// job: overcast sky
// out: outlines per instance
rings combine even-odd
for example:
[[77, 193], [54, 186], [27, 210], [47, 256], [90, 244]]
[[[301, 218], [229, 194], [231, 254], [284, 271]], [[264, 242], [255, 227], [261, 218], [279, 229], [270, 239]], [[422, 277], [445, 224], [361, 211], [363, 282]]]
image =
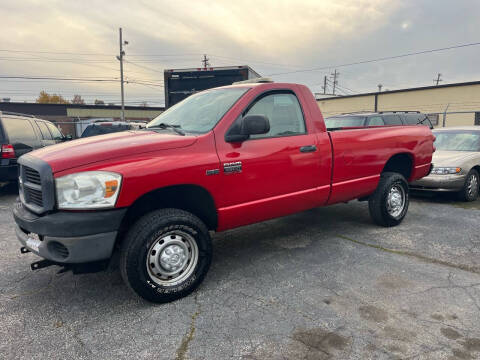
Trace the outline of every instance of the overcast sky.
[[[292, 73], [272, 76], [275, 81], [286, 81], [306, 84], [315, 92], [322, 92], [323, 77], [334, 71], [335, 65], [469, 43], [480, 42], [479, 18], [480, 0], [305, 0], [185, 1], [132, 1], [2, 0], [0, 7], [0, 76], [34, 76], [115, 79], [119, 78], [119, 65], [115, 57], [118, 52], [118, 28], [122, 27], [127, 41], [125, 75], [131, 82], [126, 85], [126, 103], [133, 106], [144, 100], [151, 105], [163, 105], [163, 69], [168, 68], [198, 67], [203, 53], [209, 57], [211, 66], [249, 65], [263, 76], [288, 72]], [[340, 91], [347, 94], [375, 91], [380, 82], [384, 90], [431, 85], [438, 72], [442, 74], [443, 83], [480, 80], [480, 45], [374, 63], [338, 68]], [[120, 85], [114, 82], [79, 82], [0, 79], [0, 98], [9, 97], [14, 101], [33, 101], [40, 90], [57, 93], [69, 99], [80, 93], [89, 103], [96, 99], [120, 103]], [[327, 66], [332, 68], [315, 71], [291, 72]]]

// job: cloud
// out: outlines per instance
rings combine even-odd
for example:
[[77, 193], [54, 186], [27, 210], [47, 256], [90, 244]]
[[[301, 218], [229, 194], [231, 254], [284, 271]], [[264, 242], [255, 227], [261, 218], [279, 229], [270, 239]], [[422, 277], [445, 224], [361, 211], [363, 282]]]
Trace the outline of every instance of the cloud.
[[[392, 0], [316, 0], [294, 1], [279, 0], [209, 1], [118, 1], [4, 0], [0, 9], [2, 24], [0, 43], [2, 49], [65, 52], [61, 54], [0, 53], [0, 74], [63, 75], [90, 77], [119, 77], [118, 62], [114, 57], [118, 52], [118, 28], [123, 26], [125, 38], [131, 43], [126, 47], [127, 59], [133, 63], [125, 63], [126, 76], [130, 79], [138, 79], [161, 82], [164, 68], [192, 67], [200, 65], [201, 54], [207, 53], [213, 66], [248, 64], [263, 74], [275, 73], [284, 70], [325, 66], [443, 46], [461, 42], [476, 41], [476, 14], [480, 8], [478, 1], [459, 0], [454, 3], [427, 0], [423, 2]], [[430, 79], [432, 75], [420, 73], [443, 71], [448, 79], [479, 76], [477, 68], [451, 55], [443, 57], [438, 55], [432, 68], [432, 58], [422, 57], [341, 69], [340, 83], [358, 91], [372, 89], [380, 82], [392, 88], [401, 82], [416, 85], [420, 79]], [[98, 93], [118, 101], [118, 84], [13, 83], [0, 85], [0, 96], [9, 95], [8, 91], [38, 92], [43, 88], [67, 93], [82, 92], [92, 101]], [[163, 101], [163, 90], [131, 83], [127, 87], [127, 98]], [[315, 88], [330, 71], [280, 76], [275, 79], [305, 83]], [[160, 54], [173, 56], [143, 57], [138, 54]], [[73, 55], [66, 52], [102, 54], [98, 55]], [[12, 99], [28, 98], [27, 94]], [[36, 61], [25, 61], [32, 57]]]

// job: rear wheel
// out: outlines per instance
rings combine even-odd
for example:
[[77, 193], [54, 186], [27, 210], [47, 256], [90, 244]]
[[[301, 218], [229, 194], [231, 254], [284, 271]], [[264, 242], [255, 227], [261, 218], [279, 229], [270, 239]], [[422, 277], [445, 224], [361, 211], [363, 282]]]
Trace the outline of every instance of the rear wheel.
[[409, 189], [408, 184], [404, 177], [400, 174], [391, 172], [386, 172], [381, 175], [379, 183], [376, 190], [369, 198], [369, 211], [372, 218], [376, 224], [387, 227], [395, 226], [401, 223], [407, 212], [409, 204]]
[[149, 301], [159, 303], [169, 302], [188, 295], [201, 283], [207, 272], [211, 263], [212, 251], [211, 241], [208, 230], [201, 220], [192, 214], [182, 210], [174, 209], [162, 209], [150, 213], [144, 216], [137, 221], [128, 233], [124, 241], [120, 256], [120, 267], [123, 279], [130, 288], [140, 296]]
[[478, 198], [479, 194], [479, 173], [473, 168], [467, 175], [464, 185], [462, 189], [459, 193], [460, 199], [467, 202], [474, 201]]

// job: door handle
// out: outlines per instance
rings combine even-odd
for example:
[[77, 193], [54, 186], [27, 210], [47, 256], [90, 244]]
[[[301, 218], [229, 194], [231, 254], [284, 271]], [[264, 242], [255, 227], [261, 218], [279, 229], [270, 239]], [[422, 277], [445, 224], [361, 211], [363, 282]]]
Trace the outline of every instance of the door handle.
[[315, 145], [308, 145], [310, 146], [306, 146], [300, 147], [300, 152], [304, 153], [311, 152], [315, 152], [317, 149]]

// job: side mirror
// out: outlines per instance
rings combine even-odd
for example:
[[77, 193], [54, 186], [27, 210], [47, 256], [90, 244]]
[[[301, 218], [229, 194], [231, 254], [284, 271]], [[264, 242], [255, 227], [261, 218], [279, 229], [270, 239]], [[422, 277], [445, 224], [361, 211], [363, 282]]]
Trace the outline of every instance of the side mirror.
[[244, 141], [248, 139], [250, 135], [265, 134], [269, 132], [270, 128], [269, 121], [267, 117], [263, 115], [248, 115], [241, 119], [239, 123], [230, 129], [230, 131], [226, 134], [225, 139], [226, 142], [240, 142]]
[[270, 127], [268, 118], [263, 115], [248, 115], [242, 119], [241, 128], [241, 134], [246, 135], [266, 134], [270, 131]]
[[65, 141], [69, 141], [73, 139], [71, 134], [68, 134], [64, 136], [63, 140]]

